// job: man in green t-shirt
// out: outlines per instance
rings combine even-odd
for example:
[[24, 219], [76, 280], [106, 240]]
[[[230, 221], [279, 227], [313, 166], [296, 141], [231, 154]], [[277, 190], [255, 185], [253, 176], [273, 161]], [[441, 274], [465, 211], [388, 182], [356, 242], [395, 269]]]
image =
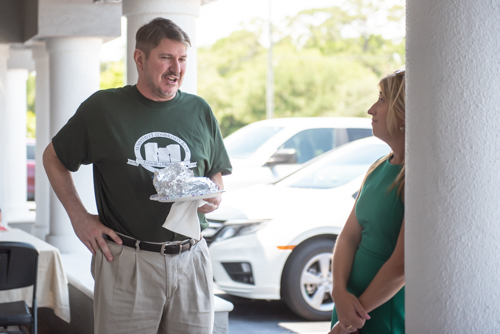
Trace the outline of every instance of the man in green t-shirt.
[[[137, 85], [97, 92], [82, 103], [75, 114], [53, 139], [44, 152], [44, 165], [53, 189], [67, 211], [76, 234], [92, 253], [92, 273], [95, 279], [94, 300], [95, 333], [211, 333], [213, 324], [213, 305], [212, 270], [206, 242], [202, 237], [190, 238], [162, 227], [173, 205], [149, 200], [150, 195], [156, 193], [151, 179], [155, 171], [175, 163], [182, 163], [193, 171], [195, 175], [209, 177], [222, 191], [223, 187], [222, 175], [231, 174], [231, 165], [215, 118], [209, 105], [200, 97], [179, 91], [186, 69], [187, 47], [191, 45], [188, 35], [170, 20], [157, 18], [139, 29], [136, 36], [136, 49], [133, 56], [139, 73]], [[94, 183], [98, 215], [89, 214], [78, 197], [70, 172], [78, 170], [80, 164], [93, 164]], [[204, 214], [218, 209], [221, 198], [206, 199], [208, 203], [198, 209], [201, 231], [208, 226]]]

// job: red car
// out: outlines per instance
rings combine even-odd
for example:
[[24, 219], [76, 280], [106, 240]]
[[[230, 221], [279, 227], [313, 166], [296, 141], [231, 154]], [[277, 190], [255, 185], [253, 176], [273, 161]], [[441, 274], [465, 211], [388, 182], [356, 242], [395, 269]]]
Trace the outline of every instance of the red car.
[[34, 201], [35, 195], [35, 149], [36, 143], [35, 139], [28, 138], [27, 141], [27, 201]]

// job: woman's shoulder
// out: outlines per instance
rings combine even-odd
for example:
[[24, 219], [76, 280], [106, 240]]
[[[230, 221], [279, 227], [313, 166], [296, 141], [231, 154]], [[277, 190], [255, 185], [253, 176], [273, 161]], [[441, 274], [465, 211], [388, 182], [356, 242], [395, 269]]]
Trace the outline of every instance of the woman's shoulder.
[[374, 170], [378, 168], [386, 162], [391, 158], [391, 153], [387, 155], [385, 155], [376, 160], [370, 167], [367, 173], [367, 175], [371, 174]]

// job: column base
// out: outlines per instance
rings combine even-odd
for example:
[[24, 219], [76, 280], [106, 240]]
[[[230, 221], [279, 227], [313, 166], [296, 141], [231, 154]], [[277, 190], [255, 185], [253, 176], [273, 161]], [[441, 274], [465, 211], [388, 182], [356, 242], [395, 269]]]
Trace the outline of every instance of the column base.
[[35, 224], [33, 230], [33, 235], [38, 238], [45, 241], [47, 236], [49, 233], [49, 227], [47, 226], [39, 226]]

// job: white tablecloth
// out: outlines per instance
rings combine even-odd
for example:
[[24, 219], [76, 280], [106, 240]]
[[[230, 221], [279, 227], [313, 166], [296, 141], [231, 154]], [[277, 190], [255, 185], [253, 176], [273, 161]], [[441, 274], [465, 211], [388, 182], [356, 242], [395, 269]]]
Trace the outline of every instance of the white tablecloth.
[[[37, 238], [30, 234], [18, 229], [10, 229], [7, 231], [0, 231], [0, 241], [13, 241], [30, 243], [38, 250], [39, 256], [37, 286], [37, 301], [38, 307], [48, 307], [52, 309], [57, 316], [69, 323], [70, 317], [68, 283], [63, 267], [59, 250], [55, 247]], [[0, 291], [0, 302], [10, 302], [14, 301], [25, 300], [31, 308], [32, 300], [32, 287], [16, 289], [5, 291]]]

